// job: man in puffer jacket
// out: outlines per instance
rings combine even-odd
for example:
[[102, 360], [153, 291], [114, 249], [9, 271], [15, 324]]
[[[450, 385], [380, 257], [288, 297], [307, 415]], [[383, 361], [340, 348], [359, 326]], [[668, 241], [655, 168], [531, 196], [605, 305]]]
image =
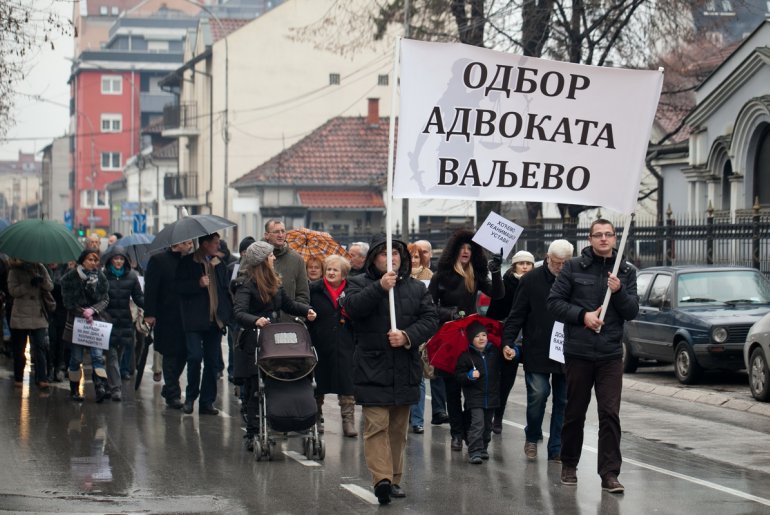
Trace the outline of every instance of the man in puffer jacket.
[[[391, 257], [387, 255], [385, 235], [373, 238], [364, 267], [365, 272], [349, 279], [347, 295], [339, 301], [352, 322], [355, 343], [353, 380], [356, 402], [363, 406], [364, 430], [364, 452], [368, 468], [372, 474], [375, 494], [381, 504], [389, 504], [391, 497], [405, 497], [400, 486], [409, 420], [410, 406], [419, 400], [419, 388], [422, 372], [418, 347], [434, 334], [438, 326], [438, 316], [431, 297], [423, 283], [410, 277], [411, 266], [406, 244], [393, 240]], [[396, 328], [391, 328], [389, 312], [389, 289], [394, 291]], [[392, 262], [392, 271], [387, 271], [388, 259]]]
[[[622, 460], [620, 449], [621, 430], [619, 416], [623, 372], [621, 343], [624, 322], [635, 318], [638, 312], [638, 303], [635, 268], [625, 261], [621, 263], [617, 276], [612, 273], [616, 258], [620, 259], [615, 248], [616, 238], [614, 226], [606, 219], [598, 219], [592, 223], [589, 233], [590, 246], [585, 248], [580, 256], [567, 262], [552, 287], [547, 302], [547, 307], [556, 320], [564, 323], [564, 347], [567, 400], [562, 435], [561, 458], [562, 462], [561, 483], [574, 487], [577, 483], [577, 466], [581, 455], [585, 417], [591, 398], [591, 389], [595, 388], [599, 417], [598, 472], [602, 479], [602, 489], [611, 493], [622, 493], [625, 487], [617, 480]], [[611, 291], [610, 300], [603, 322], [599, 317], [607, 288]]]

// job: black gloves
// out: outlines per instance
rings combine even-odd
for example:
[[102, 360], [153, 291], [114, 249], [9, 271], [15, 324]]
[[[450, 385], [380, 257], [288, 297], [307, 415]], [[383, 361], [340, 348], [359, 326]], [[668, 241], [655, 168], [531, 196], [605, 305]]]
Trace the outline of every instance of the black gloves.
[[489, 272], [494, 273], [500, 272], [503, 259], [503, 249], [501, 248], [500, 254], [494, 255], [488, 262], [488, 268]]
[[39, 275], [35, 275], [31, 278], [30, 282], [30, 286], [36, 287], [40, 286], [43, 282], [43, 277]]

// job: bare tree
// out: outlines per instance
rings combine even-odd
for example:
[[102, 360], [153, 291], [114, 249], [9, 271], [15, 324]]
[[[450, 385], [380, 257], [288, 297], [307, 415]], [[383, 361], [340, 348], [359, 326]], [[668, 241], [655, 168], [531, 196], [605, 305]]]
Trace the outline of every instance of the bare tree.
[[54, 48], [54, 41], [57, 35], [75, 35], [75, 29], [70, 19], [64, 19], [52, 12], [51, 6], [29, 0], [0, 0], [0, 78], [0, 136], [5, 135], [14, 122], [11, 114], [14, 103], [15, 88], [19, 81], [24, 78], [30, 58], [38, 50], [44, 51]]

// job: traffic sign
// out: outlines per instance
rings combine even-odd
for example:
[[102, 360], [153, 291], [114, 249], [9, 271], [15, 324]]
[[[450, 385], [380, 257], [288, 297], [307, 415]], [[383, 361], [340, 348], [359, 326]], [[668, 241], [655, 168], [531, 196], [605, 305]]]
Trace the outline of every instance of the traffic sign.
[[143, 234], [147, 232], [146, 214], [139, 213], [135, 213], [133, 216], [133, 232], [139, 234]]

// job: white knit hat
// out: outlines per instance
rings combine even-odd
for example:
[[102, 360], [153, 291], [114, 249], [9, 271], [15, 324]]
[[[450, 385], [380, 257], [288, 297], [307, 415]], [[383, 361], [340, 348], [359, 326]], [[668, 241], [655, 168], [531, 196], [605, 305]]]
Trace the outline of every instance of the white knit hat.
[[274, 251], [274, 246], [264, 241], [258, 241], [251, 244], [241, 256], [241, 267], [245, 268], [249, 266], [256, 266], [266, 260], [269, 255]]
[[534, 256], [530, 252], [522, 250], [517, 252], [512, 259], [512, 264], [515, 264], [519, 262], [528, 262], [534, 264], [535, 262]]

